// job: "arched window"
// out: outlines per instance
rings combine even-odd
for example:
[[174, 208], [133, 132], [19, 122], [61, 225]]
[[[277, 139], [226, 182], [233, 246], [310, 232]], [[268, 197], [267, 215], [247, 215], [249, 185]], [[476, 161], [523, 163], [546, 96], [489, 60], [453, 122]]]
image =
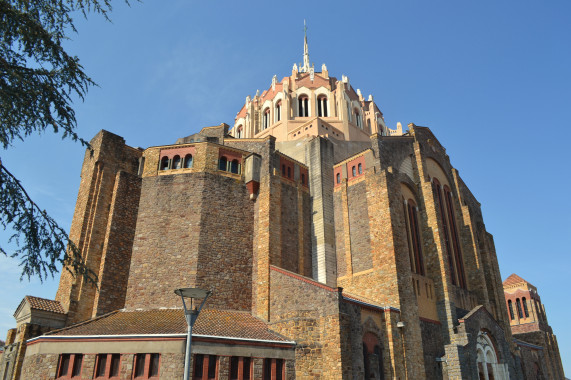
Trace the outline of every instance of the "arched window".
[[528, 308], [527, 303], [527, 301], [525, 297], [523, 297], [522, 300], [524, 314], [527, 319], [529, 316]]
[[187, 154], [185, 157], [184, 162], [184, 167], [187, 168], [192, 168], [193, 164], [193, 156], [191, 154]]
[[437, 179], [433, 178], [433, 190], [436, 196], [443, 226], [443, 230], [444, 234], [446, 251], [447, 251], [452, 284], [459, 286], [466, 289], [466, 281], [461, 251], [460, 247], [458, 231], [456, 226], [455, 215], [452, 198], [450, 190], [447, 186], [442, 187]]
[[231, 173], [238, 174], [240, 170], [239, 169], [240, 165], [238, 160], [237, 159], [233, 159], [230, 165], [230, 169]]
[[358, 171], [359, 175], [363, 173], [362, 166], [362, 165], [360, 162], [358, 165]]
[[361, 128], [362, 130], [362, 123], [359, 111], [358, 109], [354, 109], [355, 116], [355, 120], [357, 127]]
[[303, 117], [308, 117], [309, 115], [309, 100], [308, 96], [304, 95], [303, 95], [298, 98], [298, 116]]
[[289, 167], [287, 167], [287, 177], [290, 178], [291, 178], [291, 168]]
[[236, 136], [236, 138], [240, 138], [244, 137], [242, 135], [243, 129], [242, 125], [241, 125], [237, 127]]
[[318, 99], [318, 116], [323, 117], [327, 117], [328, 115], [328, 107], [327, 103], [328, 101], [326, 96], [320, 96]]
[[350, 105], [348, 101], [346, 101], [347, 113], [348, 117], [348, 121], [351, 121], [352, 117], [350, 107]]
[[513, 320], [515, 319], [513, 307], [512, 301], [510, 300], [508, 300], [508, 308], [510, 316], [510, 319]]
[[282, 104], [281, 100], [277, 102], [275, 108], [275, 121], [277, 122], [281, 120], [281, 108]]
[[302, 173], [301, 176], [301, 182], [304, 186], [305, 184], [305, 174]]
[[262, 130], [264, 130], [268, 128], [270, 123], [270, 110], [271, 109], [267, 108], [264, 110], [263, 117], [263, 121]]
[[356, 167], [354, 166], [352, 166], [352, 176], [355, 177], [356, 175]]
[[370, 119], [367, 119], [367, 129], [369, 130], [366, 130], [370, 133], [372, 132], [371, 127], [371, 123]]
[[165, 156], [161, 160], [160, 170], [167, 170], [169, 167], [169, 158]]
[[341, 174], [339, 173], [337, 173], [336, 178], [337, 184], [340, 184], [341, 182]]
[[285, 178], [286, 172], [286, 166], [284, 165], [282, 165], [282, 174]]
[[519, 319], [523, 318], [522, 307], [521, 308], [521, 303], [519, 298], [516, 299], [516, 305], [518, 317], [521, 318]]
[[180, 169], [182, 166], [181, 160], [180, 156], [176, 155], [173, 159], [173, 169]]
[[423, 260], [422, 244], [421, 243], [419, 221], [418, 212], [415, 201], [411, 199], [404, 202], [404, 208], [407, 237], [411, 267], [411, 271], [421, 275], [425, 275]]
[[227, 171], [227, 158], [225, 156], [221, 156], [219, 160], [219, 170], [226, 171]]

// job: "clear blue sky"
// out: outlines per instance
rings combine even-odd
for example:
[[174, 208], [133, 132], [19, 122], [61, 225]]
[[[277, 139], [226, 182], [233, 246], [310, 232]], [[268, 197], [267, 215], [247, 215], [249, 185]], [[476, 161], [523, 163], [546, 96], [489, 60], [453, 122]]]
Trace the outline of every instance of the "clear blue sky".
[[[225, 122], [231, 125], [246, 96], [268, 88], [275, 73], [280, 79], [291, 73], [292, 63], [302, 60], [303, 20], [307, 18], [310, 58], [318, 69], [326, 62], [331, 76], [348, 75], [353, 86], [361, 89], [365, 97], [372, 93], [392, 129], [398, 121], [430, 127], [447, 150], [453, 164], [482, 205], [486, 227], [494, 236], [503, 279], [515, 272], [537, 286], [557, 337], [567, 375], [571, 375], [571, 304], [563, 297], [571, 272], [571, 209], [566, 197], [571, 186], [569, 160], [571, 93], [571, 1], [485, 1], [273, 2], [147, 0], [129, 7], [117, 1], [111, 24], [92, 14], [87, 22], [77, 17], [78, 33], [66, 44], [100, 87], [91, 90], [84, 103], [76, 103], [80, 135], [89, 139], [102, 128], [123, 136], [129, 145], [145, 147], [173, 143], [177, 138], [197, 132], [200, 128]], [[81, 146], [48, 133], [28, 140], [0, 154], [6, 166], [23, 180], [29, 191], [65, 228], [69, 228], [77, 194], [83, 151]], [[0, 340], [14, 323], [12, 314], [25, 294], [54, 298], [59, 277], [42, 285], [36, 281], [19, 283], [18, 264], [1, 256]]]

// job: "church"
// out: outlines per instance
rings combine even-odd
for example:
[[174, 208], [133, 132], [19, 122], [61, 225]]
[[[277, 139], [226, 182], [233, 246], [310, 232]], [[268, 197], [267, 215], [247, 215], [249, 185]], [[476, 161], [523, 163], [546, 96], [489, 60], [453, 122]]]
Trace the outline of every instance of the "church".
[[480, 205], [451, 162], [446, 150], [429, 128], [411, 124], [390, 129], [372, 95], [364, 96], [344, 74], [341, 78], [331, 76], [325, 63], [318, 72], [311, 63], [305, 36], [303, 62], [294, 64], [290, 76], [273, 77], [267, 90], [245, 98], [232, 126], [223, 123], [179, 139], [173, 144], [143, 148], [128, 147], [122, 137], [102, 129], [91, 141], [92, 151], [85, 154], [70, 237], [78, 246], [88, 268], [98, 276], [96, 285], [63, 270], [55, 300], [26, 296], [15, 312], [16, 328], [9, 331], [0, 366], [1, 379], [179, 379], [183, 376], [187, 327], [181, 301], [173, 290], [188, 287], [212, 291], [194, 327], [190, 368], [192, 379], [256, 380], [329, 379], [565, 379], [557, 344], [536, 288], [515, 274], [502, 283], [493, 237], [486, 229]]

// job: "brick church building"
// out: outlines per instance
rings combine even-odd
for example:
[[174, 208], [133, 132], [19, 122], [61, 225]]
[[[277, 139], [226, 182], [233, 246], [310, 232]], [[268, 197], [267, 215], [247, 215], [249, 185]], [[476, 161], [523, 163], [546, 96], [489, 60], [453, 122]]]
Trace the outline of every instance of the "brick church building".
[[225, 124], [205, 128], [170, 145], [134, 149], [113, 133], [101, 131], [90, 141], [94, 151], [85, 155], [70, 237], [79, 246], [87, 266], [97, 274], [97, 287], [63, 270], [55, 300], [26, 296], [15, 313], [17, 328], [10, 330], [0, 365], [0, 379], [181, 379], [183, 374], [187, 325], [175, 288], [194, 287], [213, 290], [194, 328], [191, 369], [193, 379], [559, 379], [564, 378], [557, 345], [535, 287], [513, 274], [502, 284], [493, 238], [485, 226], [480, 205], [451, 163], [446, 151], [429, 128], [408, 124], [408, 130], [388, 128], [372, 96], [365, 97], [346, 78], [331, 77], [325, 64], [317, 72], [309, 62], [306, 38], [303, 63], [293, 65], [292, 74], [279, 80], [275, 75], [268, 89], [245, 100], [232, 128]]

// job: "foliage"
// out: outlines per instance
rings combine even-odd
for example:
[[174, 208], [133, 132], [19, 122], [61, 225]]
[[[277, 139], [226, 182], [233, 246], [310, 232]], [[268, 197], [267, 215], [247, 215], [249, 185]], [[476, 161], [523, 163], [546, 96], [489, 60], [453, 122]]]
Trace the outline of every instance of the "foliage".
[[[72, 104], [74, 98], [83, 100], [90, 86], [96, 85], [86, 74], [77, 57], [69, 55], [62, 46], [69, 32], [76, 32], [72, 16], [77, 15], [85, 17], [91, 12], [101, 14], [106, 18], [111, 9], [110, 0], [0, 0], [0, 144], [4, 150], [10, 148], [16, 139], [23, 140], [32, 134], [51, 130], [89, 147], [88, 143], [79, 137], [76, 131], [77, 124]], [[37, 276], [42, 279], [57, 272], [57, 264], [62, 263], [71, 271], [93, 280], [95, 276], [85, 266], [80, 256], [78, 248], [70, 241], [66, 232], [44, 211], [35, 204], [19, 181], [7, 169], [0, 160], [0, 224], [5, 228], [11, 228], [14, 232], [9, 241], [15, 242], [19, 248], [10, 255], [20, 260], [23, 277]], [[8, 254], [0, 244], [0, 253]]]

